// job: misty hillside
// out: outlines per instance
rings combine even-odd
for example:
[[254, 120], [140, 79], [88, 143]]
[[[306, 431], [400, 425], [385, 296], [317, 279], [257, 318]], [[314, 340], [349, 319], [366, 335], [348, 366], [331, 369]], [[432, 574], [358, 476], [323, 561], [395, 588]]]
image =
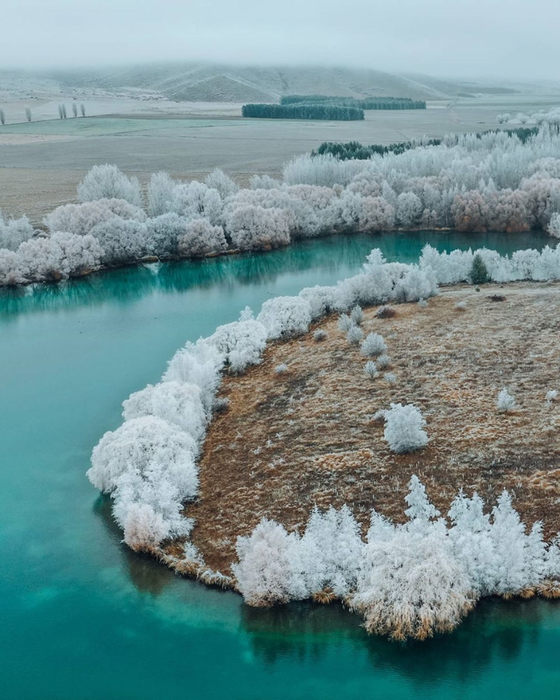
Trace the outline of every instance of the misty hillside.
[[421, 99], [439, 99], [465, 92], [461, 84], [438, 80], [423, 76], [405, 77], [374, 70], [343, 68], [296, 67], [241, 67], [222, 65], [184, 64], [167, 63], [140, 66], [131, 68], [94, 69], [60, 73], [55, 76], [68, 86], [110, 89], [134, 88], [158, 92], [173, 100], [220, 102], [276, 102], [281, 95], [296, 94], [326, 94], [361, 98], [380, 95]]

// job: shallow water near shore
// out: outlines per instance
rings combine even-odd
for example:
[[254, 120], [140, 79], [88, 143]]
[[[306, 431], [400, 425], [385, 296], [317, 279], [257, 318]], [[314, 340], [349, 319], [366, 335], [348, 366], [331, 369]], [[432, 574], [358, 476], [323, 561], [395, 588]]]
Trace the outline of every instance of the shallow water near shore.
[[426, 241], [441, 249], [488, 246], [504, 253], [554, 243], [543, 234], [483, 235], [421, 233], [404, 235], [336, 237], [296, 244], [287, 249], [265, 254], [122, 269], [55, 286], [0, 292], [0, 432], [2, 483], [0, 508], [0, 696], [7, 700], [147, 700], [170, 697], [251, 699], [351, 699], [369, 696], [387, 699], [555, 699], [560, 689], [560, 604], [543, 601], [483, 601], [455, 633], [422, 643], [402, 645], [366, 636], [358, 618], [337, 605], [323, 607], [304, 603], [267, 610], [247, 609], [240, 597], [179, 578], [147, 557], [135, 555], [124, 546], [110, 516], [110, 501], [99, 497], [85, 476], [91, 450], [103, 433], [120, 425], [121, 401], [132, 392], [158, 380], [172, 354], [186, 342], [211, 333], [217, 325], [233, 321], [247, 303], [256, 310], [269, 297], [297, 293], [304, 285], [329, 284], [357, 272], [372, 247], [380, 247], [389, 260], [415, 261]]

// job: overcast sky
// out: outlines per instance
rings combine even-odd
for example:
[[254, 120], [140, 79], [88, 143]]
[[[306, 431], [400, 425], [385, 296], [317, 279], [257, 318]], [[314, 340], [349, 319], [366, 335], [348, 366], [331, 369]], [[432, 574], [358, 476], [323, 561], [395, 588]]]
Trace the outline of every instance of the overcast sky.
[[195, 60], [249, 64], [320, 64], [359, 66], [399, 72], [421, 72], [439, 76], [496, 76], [560, 80], [560, 0], [278, 0], [81, 0], [3, 0], [0, 6], [0, 66], [68, 66], [119, 63], [127, 64], [160, 60]]

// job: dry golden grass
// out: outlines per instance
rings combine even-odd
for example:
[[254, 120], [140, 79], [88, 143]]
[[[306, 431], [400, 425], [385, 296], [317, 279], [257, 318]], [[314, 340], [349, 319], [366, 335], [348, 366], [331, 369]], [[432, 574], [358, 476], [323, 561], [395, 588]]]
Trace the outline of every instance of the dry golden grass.
[[[198, 522], [192, 537], [210, 568], [229, 575], [238, 535], [249, 534], [263, 515], [278, 520], [290, 529], [303, 527], [313, 506], [349, 505], [365, 528], [373, 505], [385, 515], [402, 522], [407, 483], [413, 473], [418, 474], [438, 508], [444, 513], [461, 486], [469, 494], [475, 489], [492, 505], [503, 488], [509, 489], [526, 524], [542, 518], [547, 537], [560, 530], [560, 403], [545, 403], [546, 391], [558, 387], [560, 363], [560, 284], [518, 284], [484, 288], [478, 293], [470, 286], [447, 288], [424, 309], [415, 304], [397, 306], [394, 318], [376, 318], [377, 306], [365, 310], [364, 332], [377, 331], [385, 337], [396, 383], [366, 377], [362, 370], [366, 360], [337, 328], [337, 316], [331, 316], [319, 324], [329, 335], [321, 344], [313, 340], [314, 327], [305, 337], [269, 345], [262, 363], [240, 377], [225, 377], [220, 395], [230, 400], [229, 410], [217, 416], [209, 430], [200, 464], [200, 497], [187, 511]], [[391, 402], [415, 403], [426, 416], [429, 446], [416, 454], [400, 455], [391, 453], [383, 439], [383, 424], [372, 419], [377, 410], [389, 407]], [[519, 407], [505, 415], [496, 410], [497, 393], [505, 386], [515, 395]], [[288, 372], [278, 375], [273, 370], [280, 362], [288, 364]], [[506, 298], [495, 302], [489, 297], [496, 292]], [[557, 587], [546, 591], [549, 596], [560, 595]], [[465, 309], [456, 309], [457, 302], [465, 302]]]

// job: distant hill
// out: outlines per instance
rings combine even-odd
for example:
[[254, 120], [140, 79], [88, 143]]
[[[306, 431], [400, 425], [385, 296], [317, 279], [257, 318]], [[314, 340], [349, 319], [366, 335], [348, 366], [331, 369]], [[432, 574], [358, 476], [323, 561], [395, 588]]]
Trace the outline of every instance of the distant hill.
[[405, 77], [380, 71], [365, 69], [313, 67], [243, 67], [223, 65], [165, 63], [126, 68], [81, 70], [69, 72], [58, 72], [52, 75], [68, 86], [110, 89], [134, 88], [158, 92], [170, 99], [185, 101], [234, 102], [277, 102], [281, 96], [292, 94], [322, 94], [362, 98], [373, 96], [408, 97], [421, 100], [442, 99], [463, 93], [465, 88], [458, 83], [440, 81], [423, 76]]

